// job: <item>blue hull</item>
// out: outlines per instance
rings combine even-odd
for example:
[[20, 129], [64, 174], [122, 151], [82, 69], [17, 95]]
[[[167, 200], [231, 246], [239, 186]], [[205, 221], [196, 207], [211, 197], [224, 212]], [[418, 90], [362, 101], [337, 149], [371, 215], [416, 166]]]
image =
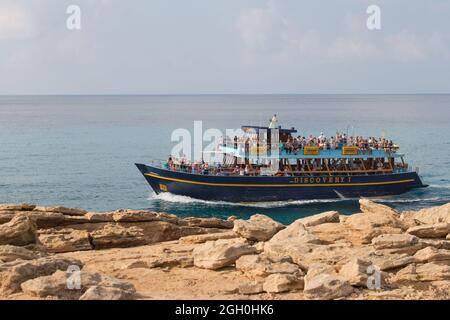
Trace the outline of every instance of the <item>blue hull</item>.
[[206, 200], [234, 202], [255, 202], [324, 199], [371, 197], [385, 196], [402, 194], [416, 188], [426, 187], [416, 172], [409, 172], [389, 174], [342, 176], [332, 176], [326, 175], [310, 177], [310, 176], [299, 177], [285, 176], [213, 176], [176, 172], [142, 164], [136, 165], [152, 188], [157, 194], [164, 192]]

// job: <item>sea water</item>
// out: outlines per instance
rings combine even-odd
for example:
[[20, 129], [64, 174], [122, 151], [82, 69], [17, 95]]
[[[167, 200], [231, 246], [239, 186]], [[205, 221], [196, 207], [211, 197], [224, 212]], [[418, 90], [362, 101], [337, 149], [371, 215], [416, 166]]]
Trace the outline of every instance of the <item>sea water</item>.
[[203, 128], [236, 129], [243, 125], [267, 125], [272, 115], [276, 112], [281, 126], [289, 128], [294, 126], [302, 136], [325, 134], [329, 136], [338, 132], [347, 132], [351, 135], [384, 136], [400, 145], [408, 163], [419, 168], [421, 177], [430, 187], [412, 191], [406, 194], [377, 200], [403, 211], [444, 204], [450, 201], [450, 95], [189, 95], [117, 96], [0, 96], [0, 202], [27, 202], [48, 205], [56, 204], [99, 211], [129, 208], [164, 211], [184, 216], [210, 216], [225, 217], [232, 215], [246, 218], [255, 213], [266, 214], [286, 224], [300, 217], [329, 210], [337, 210], [348, 215], [358, 211], [358, 200], [293, 201], [242, 205], [229, 203], [204, 201], [169, 194], [155, 195], [133, 163], [147, 163], [151, 158], [165, 159], [174, 145], [170, 134], [177, 128], [185, 128], [192, 131], [194, 120], [203, 120]]

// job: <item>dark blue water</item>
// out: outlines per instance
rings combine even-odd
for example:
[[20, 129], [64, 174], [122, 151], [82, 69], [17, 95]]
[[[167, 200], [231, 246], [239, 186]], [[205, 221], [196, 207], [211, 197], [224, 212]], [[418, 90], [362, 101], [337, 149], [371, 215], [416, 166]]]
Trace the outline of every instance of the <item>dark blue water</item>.
[[154, 196], [144, 179], [134, 166], [135, 162], [147, 162], [152, 158], [166, 158], [173, 145], [169, 138], [175, 128], [193, 129], [193, 120], [202, 120], [204, 128], [237, 128], [244, 124], [265, 125], [272, 114], [276, 112], [283, 127], [295, 126], [302, 135], [318, 134], [322, 131], [328, 135], [349, 130], [349, 134], [381, 136], [382, 132], [401, 146], [401, 151], [407, 154], [407, 161], [420, 169], [420, 174], [431, 187], [379, 201], [402, 210], [432, 206], [450, 202], [450, 95], [230, 95], [206, 96], [52, 96], [0, 97], [0, 202], [27, 202], [43, 204], [56, 204], [102, 211], [120, 208], [143, 208], [169, 212], [181, 215], [224, 216], [235, 215], [245, 217], [255, 213], [267, 214], [285, 223], [302, 216], [333, 209], [352, 214], [359, 209], [356, 200], [287, 202], [256, 205], [240, 205], [208, 202], [170, 195]]

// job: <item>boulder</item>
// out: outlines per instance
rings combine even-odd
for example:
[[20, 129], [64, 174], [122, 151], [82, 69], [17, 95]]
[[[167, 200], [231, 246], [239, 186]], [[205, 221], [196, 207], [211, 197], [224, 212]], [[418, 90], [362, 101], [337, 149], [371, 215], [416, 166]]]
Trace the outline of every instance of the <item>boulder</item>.
[[97, 286], [93, 286], [88, 288], [84, 294], [78, 300], [129, 300], [133, 299], [134, 293], [129, 291], [118, 288], [113, 287]]
[[190, 255], [180, 255], [176, 256], [169, 256], [155, 257], [148, 260], [147, 263], [148, 268], [159, 268], [157, 267], [163, 268], [182, 267], [182, 268], [186, 267], [190, 267], [194, 266], [194, 258]]
[[20, 215], [14, 217], [11, 221], [0, 225], [0, 245], [10, 245], [23, 246], [29, 244], [36, 243], [37, 238], [36, 233], [36, 226], [34, 222], [29, 217]]
[[443, 223], [431, 224], [427, 224], [414, 227], [407, 229], [407, 233], [414, 235], [421, 238], [446, 238], [447, 234], [449, 234], [450, 230], [450, 223], [444, 222]]
[[264, 292], [263, 287], [263, 283], [259, 281], [253, 281], [249, 282], [246, 282], [238, 286], [238, 292], [241, 294], [249, 295], [254, 294], [258, 294]]
[[383, 271], [392, 271], [390, 270], [401, 268], [408, 265], [416, 262], [416, 259], [414, 257], [407, 254], [388, 254], [390, 255], [385, 255], [377, 256], [372, 258], [372, 262], [374, 266]]
[[137, 227], [125, 227], [115, 224], [107, 224], [101, 229], [94, 231], [90, 233], [92, 244], [95, 249], [120, 248], [138, 246], [145, 244], [147, 241], [144, 235], [143, 230]]
[[75, 266], [81, 269], [82, 264], [79, 260], [64, 258], [56, 256], [50, 256], [26, 261], [18, 260], [0, 265], [0, 293], [9, 294], [20, 291], [20, 285], [24, 282], [37, 277], [50, 275], [58, 270], [62, 270], [66, 271], [69, 267]]
[[322, 273], [314, 276], [309, 275], [305, 276], [304, 293], [307, 298], [314, 299], [336, 299], [348, 296], [354, 292], [354, 288], [346, 281], [333, 274]]
[[9, 262], [14, 261], [19, 259], [22, 260], [28, 260], [37, 259], [40, 255], [39, 253], [32, 251], [22, 247], [9, 245], [4, 245], [0, 246], [0, 262]]
[[374, 202], [367, 199], [360, 199], [359, 202], [360, 206], [360, 210], [364, 213], [374, 214], [378, 214], [381, 213], [387, 215], [398, 216], [399, 214], [397, 211], [385, 205], [380, 204]]
[[262, 255], [253, 254], [251, 255], [245, 255], [236, 260], [236, 269], [239, 270], [245, 274], [250, 277], [264, 277], [274, 273], [283, 274], [292, 274], [296, 273], [300, 274], [302, 273], [298, 266], [290, 262], [285, 261], [273, 262], [266, 257]]
[[294, 290], [299, 290], [303, 289], [304, 285], [303, 278], [296, 275], [286, 274], [270, 274], [265, 280], [263, 286], [263, 291], [270, 293], [280, 293], [289, 291]]
[[94, 286], [98, 286], [118, 289], [124, 291], [129, 295], [135, 294], [135, 287], [130, 283], [97, 273], [84, 272], [84, 271], [69, 273], [59, 270], [50, 275], [38, 277], [20, 284], [23, 292], [32, 296], [43, 297], [52, 296], [64, 299], [78, 299], [90, 288]]
[[54, 206], [50, 207], [40, 206], [35, 206], [34, 211], [48, 212], [52, 212], [61, 213], [65, 215], [82, 216], [86, 214], [87, 212], [88, 211], [76, 208], [69, 208], [61, 206]]
[[57, 230], [49, 229], [39, 234], [39, 240], [46, 248], [48, 252], [57, 253], [80, 251], [92, 250], [93, 246], [91, 245], [89, 233], [87, 231], [70, 229], [61, 229]]
[[178, 218], [174, 215], [163, 213], [154, 212], [139, 210], [127, 210], [122, 209], [116, 211], [112, 213], [113, 220], [117, 222], [138, 222], [161, 221], [165, 221], [177, 224]]
[[229, 239], [236, 238], [239, 236], [233, 231], [225, 231], [223, 232], [213, 233], [196, 235], [192, 235], [184, 237], [179, 238], [180, 243], [193, 244], [206, 243], [204, 242], [210, 241], [214, 241], [220, 239]]
[[114, 213], [108, 213], [110, 212], [105, 213], [89, 212], [84, 215], [84, 216], [88, 221], [92, 223], [107, 222], [114, 222], [114, 217], [113, 219]]
[[286, 257], [291, 257], [294, 263], [298, 264], [303, 269], [308, 268], [305, 264], [306, 256], [309, 255], [314, 248], [323, 243], [320, 239], [308, 231], [301, 222], [297, 220], [293, 223], [273, 236], [270, 241], [264, 243], [264, 252], [271, 260]]
[[371, 243], [377, 250], [386, 249], [401, 248], [413, 246], [417, 245], [420, 239], [415, 236], [408, 234], [383, 234], [372, 239]]
[[232, 220], [225, 220], [217, 218], [207, 218], [187, 217], [189, 218], [180, 219], [179, 224], [181, 225], [185, 225], [193, 227], [211, 228], [224, 229], [232, 229], [234, 224]]
[[56, 227], [62, 224], [64, 220], [64, 214], [63, 214], [59, 212], [52, 212], [34, 211], [31, 211], [27, 212], [21, 212], [16, 215], [22, 215], [30, 217], [35, 223], [38, 229], [47, 228], [51, 228]]
[[237, 234], [247, 239], [254, 241], [266, 241], [270, 239], [275, 234], [280, 230], [284, 228], [283, 225], [264, 215], [258, 214], [251, 216], [249, 220], [243, 220], [239, 219], [234, 221], [234, 226], [233, 231]]
[[6, 223], [10, 221], [14, 218], [15, 214], [14, 212], [10, 211], [0, 211], [0, 225]]
[[26, 203], [22, 203], [18, 204], [0, 204], [0, 211], [30, 211], [34, 209], [35, 207], [35, 205]]
[[442, 265], [433, 263], [428, 263], [419, 265], [411, 264], [404, 268], [399, 271], [393, 278], [393, 282], [415, 282], [422, 281], [426, 282], [431, 281], [435, 281], [450, 280], [450, 266], [446, 265]]
[[343, 265], [339, 271], [339, 277], [354, 286], [366, 286], [368, 277], [368, 267], [372, 264], [370, 261], [366, 261], [358, 258], [352, 258], [350, 261]]
[[421, 263], [425, 263], [432, 262], [436, 264], [445, 264], [450, 265], [450, 250], [441, 249], [437, 249], [433, 247], [427, 247], [423, 249], [418, 251], [417, 251], [414, 257], [417, 261]]
[[196, 247], [193, 251], [194, 265], [197, 267], [208, 269], [217, 269], [234, 264], [237, 259], [243, 255], [255, 253], [255, 248], [250, 245], [243, 239], [220, 239], [215, 241], [209, 241]]
[[446, 223], [450, 223], [450, 203], [441, 206], [423, 209], [414, 213], [414, 218], [422, 223], [429, 224]]
[[304, 226], [308, 227], [326, 223], [338, 223], [340, 222], [340, 218], [339, 212], [335, 211], [327, 211], [329, 212], [325, 212], [311, 216], [305, 218], [299, 219]]

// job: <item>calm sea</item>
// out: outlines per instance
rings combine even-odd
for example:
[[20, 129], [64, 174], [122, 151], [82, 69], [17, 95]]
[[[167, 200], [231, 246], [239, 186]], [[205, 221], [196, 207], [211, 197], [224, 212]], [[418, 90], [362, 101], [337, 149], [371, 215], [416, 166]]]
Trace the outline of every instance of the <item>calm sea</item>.
[[236, 216], [247, 217], [255, 213], [266, 214], [286, 223], [307, 215], [334, 209], [346, 214], [358, 211], [358, 202], [351, 200], [327, 201], [305, 201], [247, 205], [207, 202], [171, 195], [155, 196], [135, 166], [135, 162], [147, 162], [152, 158], [166, 158], [173, 145], [170, 139], [172, 131], [177, 128], [193, 129], [193, 120], [203, 120], [203, 128], [239, 128], [242, 124], [266, 125], [272, 114], [277, 113], [282, 127], [295, 126], [302, 135], [323, 133], [330, 135], [342, 131], [357, 135], [384, 135], [400, 144], [402, 152], [406, 153], [408, 162], [420, 168], [420, 174], [430, 187], [399, 196], [378, 200], [401, 210], [422, 208], [450, 202], [450, 95], [233, 95], [177, 96], [0, 96], [0, 202], [28, 202], [46, 205], [56, 204], [102, 211], [120, 208], [141, 208], [168, 212], [188, 216]]

